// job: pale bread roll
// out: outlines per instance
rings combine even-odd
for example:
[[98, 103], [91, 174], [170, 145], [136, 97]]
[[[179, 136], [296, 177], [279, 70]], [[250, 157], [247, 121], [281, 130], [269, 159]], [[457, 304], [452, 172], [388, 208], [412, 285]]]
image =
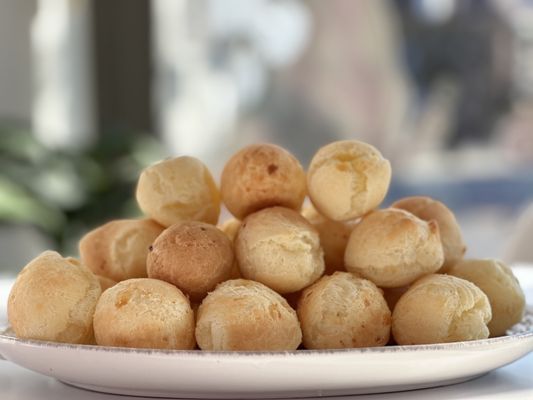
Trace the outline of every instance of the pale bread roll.
[[313, 158], [308, 169], [307, 182], [309, 196], [313, 204], [320, 213], [331, 220], [344, 221], [360, 217], [379, 206], [387, 194], [391, 178], [391, 167], [389, 161], [385, 159], [377, 149], [368, 144], [354, 140], [346, 140], [331, 143], [319, 149]]
[[248, 215], [261, 209], [269, 207], [278, 206], [299, 210], [304, 200], [306, 193], [306, 182], [305, 173], [299, 161], [288, 151], [278, 146], [270, 144], [257, 144], [245, 147], [235, 154], [225, 165], [221, 178], [221, 193], [224, 204], [233, 215], [241, 220]]
[[486, 295], [476, 286], [470, 282], [453, 276], [437, 274], [433, 274], [422, 278], [413, 284], [399, 300], [392, 313], [392, 331], [395, 341], [400, 345], [429, 344], [485, 339], [490, 335], [487, 325], [492, 317], [490, 304]]
[[303, 343], [306, 349], [329, 349], [384, 346], [389, 340], [391, 324], [391, 313], [381, 291], [374, 283], [347, 272], [336, 272], [330, 276], [325, 276], [311, 286], [305, 289], [298, 303], [298, 313], [303, 334]]
[[296, 313], [281, 296], [261, 283], [242, 279], [225, 281], [206, 297], [198, 309], [196, 331], [196, 339], [199, 346], [202, 350], [256, 351], [273, 351], [296, 350], [301, 342], [302, 335], [299, 322]]
[[355, 220], [346, 222], [340, 221], [333, 221], [321, 215], [312, 205], [303, 209], [301, 213], [315, 228], [319, 234], [321, 246], [324, 252], [325, 274], [330, 275], [337, 271], [344, 271], [344, 255], [350, 234], [356, 224]]
[[232, 244], [226, 235], [214, 226], [200, 222], [190, 221], [176, 224], [166, 229], [154, 242], [147, 257], [147, 271], [150, 278], [160, 279], [173, 284], [179, 288], [194, 301], [200, 301], [219, 283], [229, 279], [234, 263], [234, 257]]
[[20, 272], [10, 293], [8, 301], [8, 320], [17, 337], [25, 339], [31, 339], [80, 344], [88, 344], [93, 342], [93, 316], [97, 301], [101, 293], [100, 285], [97, 279], [89, 269], [74, 258], [64, 258], [55, 251], [45, 251], [33, 260]]
[[151, 245], [164, 229], [162, 226], [151, 220], [146, 219], [138, 220], [123, 219], [111, 221], [87, 233], [79, 242], [79, 251], [82, 262], [86, 265], [96, 274], [118, 281], [135, 278], [147, 277], [146, 258]]
[[324, 272], [324, 261], [318, 233], [309, 222], [296, 211], [281, 207], [275, 207], [265, 209], [250, 215], [244, 220], [235, 241], [235, 250], [242, 277], [260, 282], [282, 294], [298, 291], [311, 284], [319, 278]]
[[168, 283], [158, 280], [146, 278], [139, 278], [122, 281], [104, 292], [98, 302], [94, 316], [94, 331], [97, 345], [107, 346], [162, 349], [193, 349], [195, 345], [194, 334], [194, 314], [187, 298], [179, 289]]
[[211, 174], [205, 165], [199, 160], [193, 157], [183, 156], [178, 158], [167, 159], [150, 166], [143, 170], [139, 179], [136, 192], [137, 201], [142, 211], [151, 218], [166, 227], [181, 221], [200, 221], [216, 225], [220, 212], [220, 194]]
[[350, 236], [345, 255], [345, 267], [348, 271], [358, 273], [381, 287], [401, 287], [409, 284], [422, 276], [436, 272], [442, 265], [444, 258], [437, 223], [433, 221], [426, 222], [403, 210], [391, 208], [374, 211], [363, 218], [354, 228]]
[[432, 220], [438, 222], [440, 236], [444, 252], [444, 264], [439, 272], [444, 272], [449, 268], [462, 259], [466, 250], [466, 246], [463, 239], [460, 227], [452, 211], [441, 202], [425, 196], [414, 196], [401, 199], [393, 203], [391, 207], [403, 209], [428, 222]]
[[508, 329], [520, 321], [523, 317], [525, 309], [525, 296], [520, 286], [518, 281], [509, 267], [499, 260], [485, 259], [471, 259], [461, 261], [449, 269], [448, 274], [464, 279], [473, 283], [483, 291], [488, 296], [492, 311], [492, 318], [488, 325], [491, 337], [504, 335]]

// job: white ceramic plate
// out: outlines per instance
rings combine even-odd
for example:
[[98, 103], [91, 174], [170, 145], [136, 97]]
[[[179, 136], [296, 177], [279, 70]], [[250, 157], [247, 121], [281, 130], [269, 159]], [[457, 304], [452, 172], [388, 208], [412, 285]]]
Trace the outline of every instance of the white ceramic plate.
[[66, 344], [17, 339], [7, 332], [0, 333], [0, 352], [7, 360], [75, 386], [97, 391], [120, 394], [161, 397], [212, 398], [246, 398], [305, 397], [386, 392], [438, 386], [465, 381], [515, 361], [533, 350], [533, 307], [529, 306], [524, 320], [504, 337], [476, 341], [445, 344], [319, 351], [273, 352], [219, 352], [146, 350]]

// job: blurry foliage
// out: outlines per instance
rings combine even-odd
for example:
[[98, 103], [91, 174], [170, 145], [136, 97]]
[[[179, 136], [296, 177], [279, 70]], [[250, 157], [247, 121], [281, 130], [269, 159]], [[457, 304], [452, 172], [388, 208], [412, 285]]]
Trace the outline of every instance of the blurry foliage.
[[7, 224], [30, 224], [35, 226], [55, 241], [58, 249], [68, 247], [86, 230], [94, 227], [107, 220], [118, 218], [134, 217], [140, 214], [134, 198], [135, 185], [140, 170], [155, 160], [162, 158], [163, 151], [158, 142], [150, 134], [114, 133], [102, 134], [95, 145], [83, 151], [51, 150], [40, 144], [29, 131], [7, 126], [0, 126], [0, 222]]

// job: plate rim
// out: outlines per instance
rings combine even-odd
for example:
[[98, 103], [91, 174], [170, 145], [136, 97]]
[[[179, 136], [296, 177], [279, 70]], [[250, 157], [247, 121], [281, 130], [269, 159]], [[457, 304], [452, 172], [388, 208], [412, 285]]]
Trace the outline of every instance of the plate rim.
[[[372, 347], [332, 349], [316, 349], [310, 350], [306, 349], [286, 351], [225, 351], [203, 350], [196, 349], [192, 350], [157, 349], [143, 348], [135, 348], [64, 343], [31, 339], [21, 339], [6, 333], [9, 327], [0, 327], [0, 343], [18, 344], [26, 346], [53, 349], [83, 350], [108, 353], [137, 354], [172, 357], [177, 356], [222, 357], [226, 358], [266, 356], [273, 357], [306, 357], [318, 355], [334, 355], [366, 353], [408, 353], [426, 351], [468, 350], [492, 345], [533, 339], [533, 328], [523, 332], [491, 338], [476, 340], [446, 343], [411, 345], [403, 345]], [[527, 304], [525, 308], [524, 318], [528, 316], [533, 319], [533, 305]]]

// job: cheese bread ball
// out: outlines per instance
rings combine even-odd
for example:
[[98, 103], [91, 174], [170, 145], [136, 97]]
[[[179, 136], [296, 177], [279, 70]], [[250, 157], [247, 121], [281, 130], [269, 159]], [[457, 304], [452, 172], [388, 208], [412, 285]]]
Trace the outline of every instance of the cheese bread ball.
[[451, 342], [484, 339], [489, 336], [489, 330], [487, 326], [491, 318], [491, 308], [488, 298], [477, 286], [465, 280], [452, 276], [437, 274], [433, 274], [422, 278], [413, 284], [399, 300], [392, 313], [392, 331], [395, 341], [401, 345], [444, 343]]
[[242, 279], [225, 281], [206, 297], [198, 309], [196, 331], [196, 339], [199, 346], [202, 350], [251, 351], [271, 351], [296, 350], [301, 342], [302, 336], [299, 322], [296, 313], [281, 296], [261, 283]]
[[195, 345], [194, 334], [194, 315], [188, 299], [179, 289], [168, 283], [158, 280], [146, 278], [139, 278], [122, 281], [104, 292], [98, 302], [94, 316], [94, 331], [97, 345], [109, 346], [162, 349], [193, 349]]
[[318, 233], [309, 222], [297, 212], [283, 207], [274, 207], [259, 211], [247, 217], [243, 222], [235, 241], [235, 250], [241, 273], [244, 278], [254, 280], [262, 283], [282, 294], [297, 291], [311, 284], [319, 278], [324, 272], [324, 260]]
[[111, 221], [89, 232], [79, 241], [79, 251], [82, 262], [86, 265], [96, 274], [118, 281], [134, 278], [146, 277], [146, 258], [151, 245], [164, 229], [163, 227], [151, 220], [144, 219], [142, 220], [117, 220]]
[[504, 335], [509, 328], [521, 321], [525, 310], [525, 297], [517, 279], [510, 268], [501, 261], [489, 259], [472, 259], [470, 260], [462, 260], [449, 269], [448, 274], [464, 279], [473, 283], [483, 291], [488, 296], [492, 311], [492, 318], [488, 325], [491, 337]]
[[178, 222], [195, 220], [213, 224], [217, 223], [220, 212], [220, 194], [210, 172], [202, 162], [194, 157], [183, 156], [161, 161], [143, 170], [139, 179], [136, 194], [137, 201], [142, 211], [163, 226], [167, 227]]
[[319, 234], [321, 246], [324, 252], [325, 270], [325, 274], [329, 275], [336, 271], [344, 271], [344, 255], [350, 234], [355, 225], [354, 221], [343, 222], [331, 220], [323, 216], [313, 207], [310, 206], [302, 210], [301, 214], [315, 227]]
[[242, 223], [241, 221], [234, 218], [232, 218], [228, 220], [219, 225], [218, 228], [227, 235], [229, 239], [233, 242], [239, 230]]
[[225, 166], [221, 178], [221, 193], [224, 204], [233, 215], [241, 220], [249, 214], [264, 208], [275, 206], [282, 206], [296, 210], [300, 209], [306, 194], [306, 180], [304, 171], [298, 160], [286, 150], [278, 146], [270, 144], [256, 144], [244, 148], [231, 157]]
[[385, 159], [377, 149], [368, 144], [354, 140], [345, 140], [331, 143], [319, 149], [313, 158], [308, 169], [307, 180], [308, 191], [312, 203], [321, 214], [330, 219], [338, 221], [343, 221], [357, 218], [378, 207], [385, 197], [388, 190], [391, 178], [391, 167], [389, 161]]
[[9, 295], [8, 304], [8, 320], [17, 337], [25, 339], [31, 339], [78, 344], [88, 344], [93, 342], [93, 316], [98, 299], [101, 293], [100, 285], [97, 279], [89, 269], [73, 258], [64, 258], [59, 254], [53, 251], [45, 251], [29, 263], [19, 274]]
[[441, 202], [425, 196], [414, 196], [401, 199], [393, 203], [391, 207], [403, 209], [423, 220], [428, 221], [434, 220], [438, 223], [440, 236], [444, 252], [444, 262], [443, 266], [439, 272], [444, 272], [453, 265], [463, 258], [466, 248], [459, 225], [452, 211]]
[[336, 272], [332, 275], [323, 277], [313, 285], [305, 289], [298, 304], [298, 312], [303, 334], [303, 343], [306, 349], [329, 349], [384, 346], [389, 340], [391, 324], [391, 313], [381, 291], [374, 283], [347, 272]]
[[102, 292], [115, 285], [117, 282], [109, 278], [99, 275], [95, 275], [99, 282]]
[[234, 262], [234, 258], [232, 244], [226, 235], [214, 226], [202, 222], [190, 221], [176, 224], [166, 229], [156, 240], [150, 249], [147, 260], [147, 267], [148, 277], [162, 280], [174, 284], [194, 301], [200, 301], [207, 293], [215, 288], [217, 284], [229, 278]]
[[381, 287], [398, 287], [407, 285], [424, 275], [436, 272], [442, 265], [444, 258], [438, 227], [435, 221], [426, 222], [403, 210], [390, 208], [373, 212], [364, 217], [355, 227], [351, 233], [345, 254], [345, 267], [348, 271], [358, 273]]

